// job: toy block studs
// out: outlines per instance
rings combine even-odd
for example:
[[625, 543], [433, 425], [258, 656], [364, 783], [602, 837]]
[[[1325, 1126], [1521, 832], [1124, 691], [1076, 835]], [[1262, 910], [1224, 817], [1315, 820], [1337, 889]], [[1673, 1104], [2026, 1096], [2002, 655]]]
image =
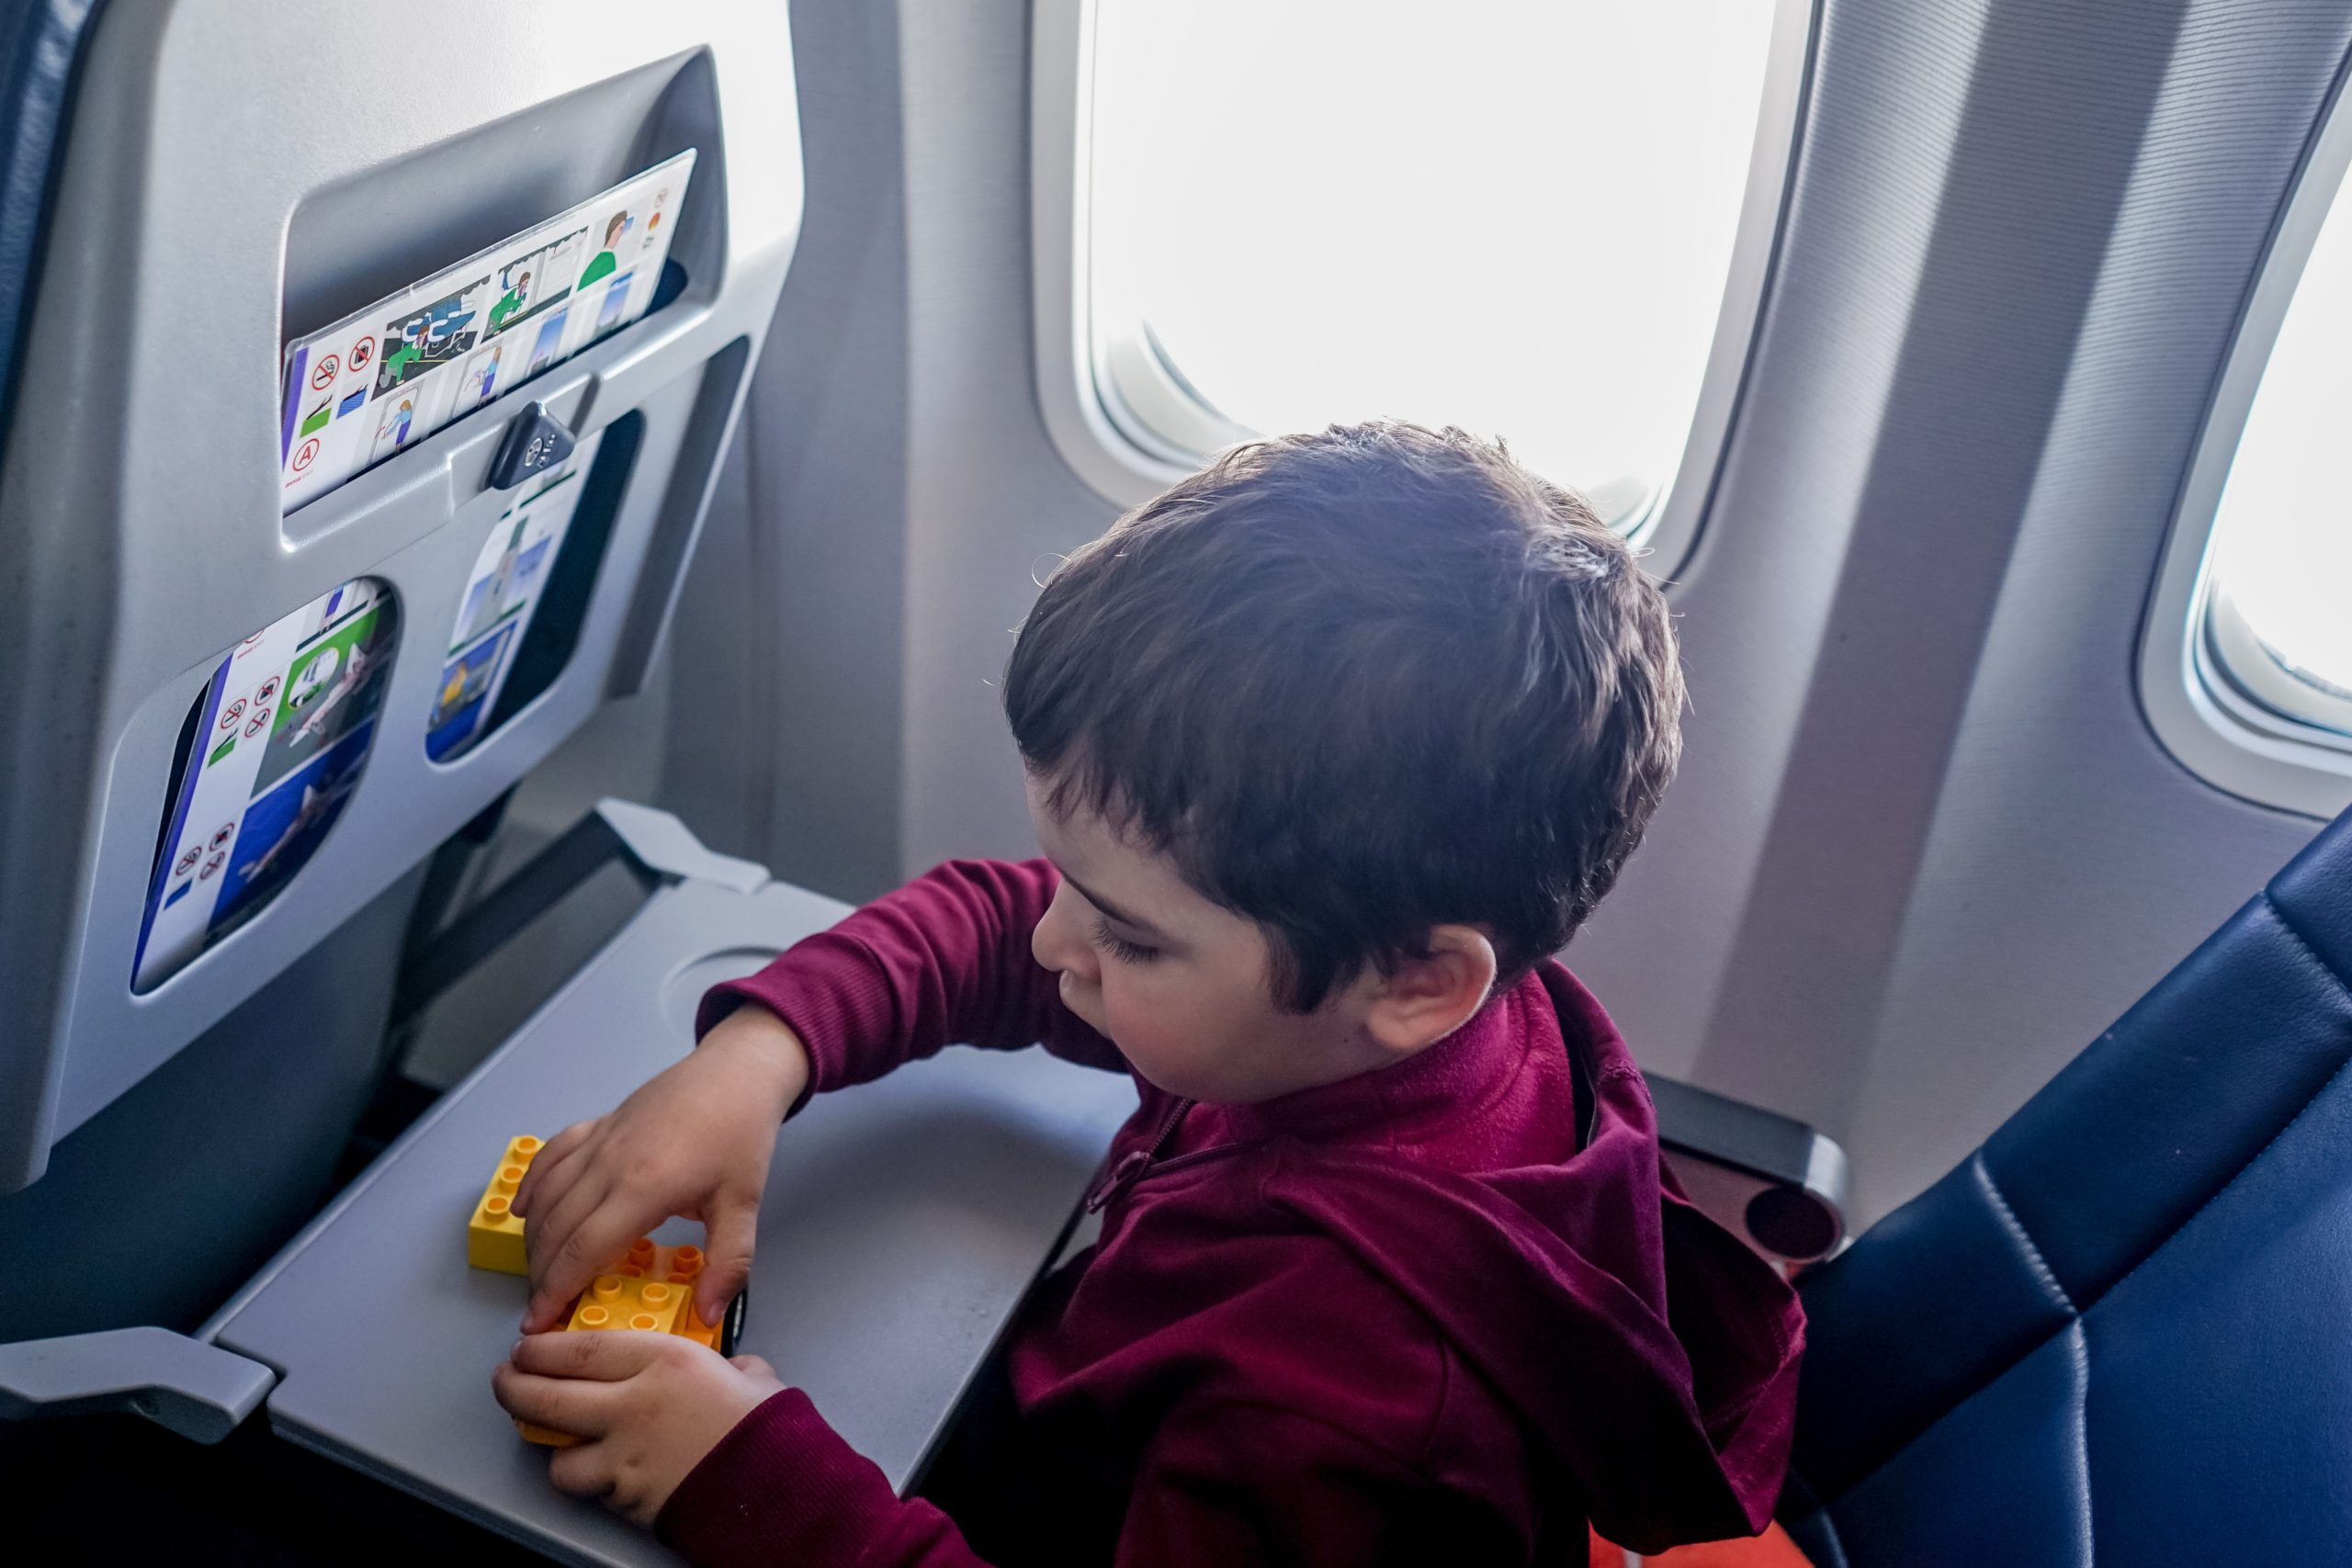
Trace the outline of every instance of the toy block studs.
[[542, 1145], [542, 1140], [527, 1134], [513, 1138], [479, 1201], [468, 1226], [468, 1258], [470, 1266], [521, 1276], [528, 1275], [524, 1220], [512, 1213], [512, 1201], [530, 1163]]
[[[695, 1245], [663, 1246], [641, 1235], [582, 1292], [560, 1331], [628, 1330], [674, 1334], [726, 1355], [732, 1355], [744, 1315], [746, 1292], [739, 1290], [718, 1324], [705, 1325], [695, 1310], [695, 1289], [707, 1261], [706, 1253]], [[532, 1161], [543, 1146], [541, 1139], [526, 1134], [512, 1139], [475, 1208], [468, 1228], [468, 1259], [474, 1267], [526, 1277], [526, 1221], [512, 1213], [512, 1201]], [[576, 1438], [519, 1420], [514, 1425], [527, 1441], [548, 1447], [570, 1447]]]

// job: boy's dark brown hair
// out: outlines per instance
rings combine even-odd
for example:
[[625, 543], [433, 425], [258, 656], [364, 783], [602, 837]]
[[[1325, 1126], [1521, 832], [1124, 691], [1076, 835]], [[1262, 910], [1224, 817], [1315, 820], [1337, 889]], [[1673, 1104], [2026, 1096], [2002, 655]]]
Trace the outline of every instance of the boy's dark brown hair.
[[1380, 421], [1243, 445], [1123, 518], [1055, 571], [1021, 631], [1005, 682], [1005, 706], [1024, 763], [1050, 784], [1049, 809], [1088, 808], [1172, 859], [1192, 886], [1269, 932], [1279, 1003], [1306, 1012], [1362, 969], [1422, 953], [1432, 926], [1460, 921], [1489, 931], [1506, 984], [1566, 942], [1614, 883], [1677, 764], [1683, 688], [1667, 606], [1629, 550], [1577, 495], [1526, 471], [1501, 446], [1456, 431]]

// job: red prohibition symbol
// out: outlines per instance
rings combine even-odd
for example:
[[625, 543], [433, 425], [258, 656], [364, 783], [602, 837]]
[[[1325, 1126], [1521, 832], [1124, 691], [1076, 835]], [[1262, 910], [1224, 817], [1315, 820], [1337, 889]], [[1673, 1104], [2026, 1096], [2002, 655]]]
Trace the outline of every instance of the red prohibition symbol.
[[349, 367], [355, 372], [364, 369], [371, 361], [377, 340], [371, 335], [358, 340], [349, 350], [348, 359]]
[[225, 863], [225, 852], [215, 852], [205, 863], [199, 874], [199, 880], [208, 879], [220, 871]]
[[250, 739], [260, 734], [268, 725], [271, 716], [271, 709], [265, 705], [256, 707], [252, 719], [246, 724], [243, 733], [245, 739]]
[[224, 731], [232, 729], [244, 715], [247, 705], [247, 699], [242, 696], [232, 700], [223, 711], [218, 727]]
[[227, 844], [235, 832], [235, 823], [224, 823], [215, 829], [210, 839], [209, 847], [214, 850], [220, 850]]
[[324, 390], [333, 384], [340, 369], [340, 364], [336, 355], [328, 353], [320, 359], [310, 377], [310, 387], [315, 390]]

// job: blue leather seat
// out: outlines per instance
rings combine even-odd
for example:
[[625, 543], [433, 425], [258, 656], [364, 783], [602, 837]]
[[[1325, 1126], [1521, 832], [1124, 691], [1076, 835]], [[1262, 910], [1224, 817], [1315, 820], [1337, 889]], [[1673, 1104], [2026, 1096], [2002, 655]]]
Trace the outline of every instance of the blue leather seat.
[[2346, 813], [1957, 1168], [1803, 1282], [1810, 1325], [1792, 1480], [1781, 1513], [1819, 1568], [2135, 1568], [2220, 1562], [2352, 1562], [2352, 813]]
[[63, 126], [74, 87], [74, 73], [102, 0], [25, 0], [0, 8], [0, 434], [7, 429], [19, 339], [28, 319], [39, 276], [40, 241], [54, 192], [56, 168], [62, 157]]

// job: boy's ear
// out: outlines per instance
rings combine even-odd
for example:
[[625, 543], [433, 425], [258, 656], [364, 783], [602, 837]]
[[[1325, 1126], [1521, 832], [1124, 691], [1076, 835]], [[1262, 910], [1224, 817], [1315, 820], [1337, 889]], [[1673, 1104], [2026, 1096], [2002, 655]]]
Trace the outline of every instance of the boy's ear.
[[1393, 971], [1379, 977], [1364, 1025], [1378, 1044], [1397, 1055], [1408, 1055], [1450, 1034], [1475, 1014], [1491, 991], [1498, 968], [1491, 940], [1482, 931], [1469, 925], [1447, 924], [1432, 928], [1425, 954], [1405, 959]]

